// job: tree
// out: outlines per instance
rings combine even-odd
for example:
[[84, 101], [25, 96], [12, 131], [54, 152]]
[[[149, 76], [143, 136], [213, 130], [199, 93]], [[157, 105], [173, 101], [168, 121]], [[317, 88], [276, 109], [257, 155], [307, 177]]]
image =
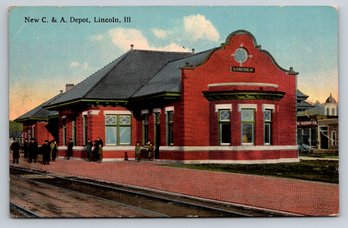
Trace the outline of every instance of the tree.
[[16, 132], [22, 132], [23, 127], [22, 123], [18, 123], [10, 120], [9, 123], [9, 131], [11, 136], [11, 133]]

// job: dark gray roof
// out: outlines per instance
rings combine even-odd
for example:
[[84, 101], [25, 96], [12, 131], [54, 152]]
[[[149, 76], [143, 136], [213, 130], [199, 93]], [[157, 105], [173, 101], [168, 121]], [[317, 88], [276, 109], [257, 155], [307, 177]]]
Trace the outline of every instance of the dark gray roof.
[[309, 96], [304, 94], [304, 93], [297, 89], [296, 94], [296, 95], [298, 99], [300, 98], [304, 99], [303, 98], [307, 99], [308, 97]]
[[337, 102], [332, 96], [331, 92], [330, 94], [331, 95], [327, 98], [325, 103], [329, 103], [336, 104]]
[[195, 54], [183, 59], [172, 61], [167, 64], [159, 71], [145, 84], [131, 97], [133, 98], [164, 92], [181, 92], [181, 68], [186, 66], [187, 67], [194, 67], [201, 64], [215, 49], [211, 49], [206, 51]]
[[310, 108], [314, 107], [314, 106], [307, 102], [303, 100], [301, 100], [298, 104], [297, 102], [297, 107]]
[[20, 122], [22, 122], [28, 120], [45, 120], [52, 116], [58, 115], [58, 112], [56, 111], [51, 111], [44, 108], [43, 107], [57, 99], [59, 99], [63, 94], [64, 93], [60, 93], [52, 98], [36, 107], [28, 112], [17, 118], [13, 121]]
[[298, 112], [297, 115], [298, 116], [303, 116], [320, 115], [325, 115], [325, 109], [323, 105], [322, 104], [318, 104], [314, 106], [311, 107], [313, 108], [306, 109], [308, 110]]
[[50, 102], [48, 106], [52, 106], [57, 104], [64, 103], [77, 99], [120, 100], [124, 100], [128, 99], [141, 87], [150, 79], [166, 64], [170, 61], [184, 58], [192, 55], [192, 53], [184, 52], [167, 52], [159, 51], [137, 50], [130, 50], [122, 56], [117, 59], [81, 82], [71, 89], [58, 99]]

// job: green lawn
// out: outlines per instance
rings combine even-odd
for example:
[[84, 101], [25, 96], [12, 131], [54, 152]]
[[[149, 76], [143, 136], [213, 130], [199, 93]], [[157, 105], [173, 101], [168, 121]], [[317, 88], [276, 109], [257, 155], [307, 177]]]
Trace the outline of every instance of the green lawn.
[[260, 175], [267, 176], [273, 176], [291, 178], [314, 181], [326, 182], [331, 183], [338, 183], [339, 181], [337, 167], [338, 161], [318, 160], [301, 160], [300, 162], [294, 163], [265, 164], [176, 164], [170, 166], [178, 167], [195, 169], [215, 171], [230, 172], [239, 173]]

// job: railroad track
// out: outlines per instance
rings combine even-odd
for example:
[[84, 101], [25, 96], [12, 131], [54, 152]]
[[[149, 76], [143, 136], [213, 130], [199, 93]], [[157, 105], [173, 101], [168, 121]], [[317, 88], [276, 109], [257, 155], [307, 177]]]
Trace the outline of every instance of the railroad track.
[[24, 208], [20, 206], [13, 203], [10, 203], [10, 212], [13, 217], [30, 218], [38, 218], [41, 217], [34, 212], [30, 210]]
[[[101, 182], [87, 179], [83, 179], [75, 177], [59, 177], [52, 174], [11, 166], [10, 171], [11, 175], [15, 175], [28, 179], [33, 182], [38, 182], [45, 185], [63, 189], [66, 191], [73, 192], [85, 197], [92, 197], [101, 201], [105, 202], [105, 204], [118, 206], [124, 209], [135, 211], [141, 214], [128, 217], [259, 217], [282, 216], [286, 216], [286, 214], [261, 210], [252, 209], [234, 205], [203, 201], [180, 195], [176, 195], [159, 192], [150, 191], [146, 189], [131, 188], [131, 187]], [[118, 218], [123, 216], [114, 216]]]

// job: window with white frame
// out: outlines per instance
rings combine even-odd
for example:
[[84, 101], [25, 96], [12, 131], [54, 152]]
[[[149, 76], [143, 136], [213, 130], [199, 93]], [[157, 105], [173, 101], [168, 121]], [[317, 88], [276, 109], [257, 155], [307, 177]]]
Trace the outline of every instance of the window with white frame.
[[219, 130], [219, 137], [220, 145], [230, 145], [231, 139], [231, 132], [230, 113], [231, 113], [229, 109], [222, 109], [218, 112]]
[[264, 144], [267, 145], [271, 145], [272, 141], [272, 110], [267, 109], [265, 110], [264, 111]]
[[77, 145], [76, 138], [76, 119], [72, 120], [72, 139], [74, 143], [74, 145]]
[[83, 145], [86, 145], [87, 144], [88, 136], [88, 122], [87, 115], [83, 115], [82, 117], [83, 125]]
[[174, 144], [173, 135], [173, 128], [174, 120], [173, 116], [174, 112], [172, 111], [168, 111], [166, 112], [167, 120], [167, 145], [172, 145]]
[[154, 141], [154, 145], [158, 147], [160, 144], [160, 112], [154, 112]]
[[241, 109], [241, 129], [242, 145], [253, 145], [254, 143], [254, 135], [255, 115], [255, 110], [253, 109]]
[[142, 142], [144, 146], [147, 143], [148, 139], [148, 114], [146, 113], [144, 114], [142, 114]]
[[66, 130], [66, 118], [62, 118], [62, 138], [63, 142], [62, 140], [62, 145], [66, 145], [67, 140], [66, 137], [67, 137]]
[[116, 115], [112, 114], [108, 115], [109, 114], [105, 115], [105, 144], [108, 145], [130, 145], [131, 143], [131, 115]]

